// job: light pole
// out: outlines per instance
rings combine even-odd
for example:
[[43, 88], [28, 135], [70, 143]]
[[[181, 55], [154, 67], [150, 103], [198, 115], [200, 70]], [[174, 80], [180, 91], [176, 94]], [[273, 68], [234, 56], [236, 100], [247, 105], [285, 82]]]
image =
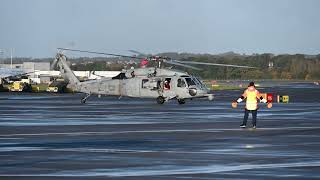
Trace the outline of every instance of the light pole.
[[4, 53], [4, 49], [0, 49], [0, 58], [2, 61]]
[[11, 48], [10, 51], [10, 56], [11, 66], [11, 70], [12, 68], [12, 60], [13, 48]]

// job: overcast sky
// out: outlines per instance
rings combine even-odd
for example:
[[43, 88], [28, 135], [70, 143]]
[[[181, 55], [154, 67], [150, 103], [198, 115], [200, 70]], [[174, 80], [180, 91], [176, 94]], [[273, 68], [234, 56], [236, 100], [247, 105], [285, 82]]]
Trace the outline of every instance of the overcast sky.
[[292, 53], [320, 54], [320, 0], [315, 0], [0, 0], [0, 49], [15, 48], [14, 56], [35, 57], [53, 57], [57, 47], [65, 47], [114, 53], [130, 54], [127, 50], [132, 49], [148, 53], [173, 52], [208, 53], [215, 54], [230, 51], [249, 54], [254, 53]]

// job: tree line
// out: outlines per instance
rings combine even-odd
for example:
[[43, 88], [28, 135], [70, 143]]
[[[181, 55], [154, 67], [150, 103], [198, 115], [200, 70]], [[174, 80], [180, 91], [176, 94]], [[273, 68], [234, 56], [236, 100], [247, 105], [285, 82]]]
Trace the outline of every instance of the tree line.
[[209, 56], [201, 57], [192, 57], [188, 59], [190, 60], [204, 62], [224, 63], [229, 64], [243, 65], [256, 67], [255, 69], [235, 68], [228, 67], [208, 66], [203, 67], [203, 71], [199, 71], [199, 75], [204, 78], [215, 79], [284, 79], [289, 80], [293, 79], [302, 80], [315, 80], [320, 79], [320, 55], [314, 56], [310, 58], [304, 55], [297, 54], [295, 55], [281, 55], [275, 56], [271, 54], [262, 54], [260, 55], [245, 56], [225, 57], [215, 57]]
[[[301, 54], [291, 55], [279, 55], [275, 56], [271, 54], [259, 54], [247, 56], [243, 55], [224, 56], [212, 55], [188, 55], [180, 55], [184, 58], [179, 58], [179, 55], [174, 55], [176, 59], [183, 61], [208, 62], [212, 63], [231, 64], [257, 67], [252, 69], [215, 66], [197, 65], [193, 65], [201, 69], [200, 71], [189, 69], [178, 67], [180, 66], [173, 67], [201, 77], [204, 79], [276, 79], [280, 79], [291, 80], [295, 79], [300, 80], [316, 80], [320, 79], [320, 55], [309, 57]], [[127, 63], [113, 63], [107, 64], [108, 59], [103, 59], [89, 58], [91, 63], [79, 63], [79, 59], [73, 59], [72, 62], [78, 62], [72, 68], [76, 70], [120, 70], [124, 68], [131, 68], [131, 66], [136, 68], [139, 66], [139, 62], [129, 64], [127, 60], [121, 59]], [[156, 64], [150, 63], [151, 66]], [[113, 60], [110, 62], [117, 62]]]

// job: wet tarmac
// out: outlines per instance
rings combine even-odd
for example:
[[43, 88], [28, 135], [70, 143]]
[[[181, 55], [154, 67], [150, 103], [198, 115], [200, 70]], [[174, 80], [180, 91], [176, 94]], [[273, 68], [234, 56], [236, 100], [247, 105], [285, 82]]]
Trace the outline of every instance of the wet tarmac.
[[[0, 93], [0, 179], [104, 179], [108, 178], [121, 179], [275, 179], [320, 179], [320, 87], [310, 84], [296, 83], [259, 90], [261, 91], [290, 96], [290, 104], [274, 104], [272, 109], [268, 109], [262, 104], [258, 114], [258, 129], [242, 129], [238, 127], [242, 120], [244, 104], [240, 105], [237, 109], [232, 109], [230, 102], [235, 99], [241, 94], [241, 90], [219, 91], [215, 92], [215, 100], [210, 102], [205, 100], [192, 100], [183, 105], [179, 105], [175, 100], [163, 105], [158, 105], [153, 99], [137, 99], [110, 97], [92, 98], [88, 100], [87, 104], [80, 104], [81, 94], [22, 94]], [[251, 118], [248, 124], [251, 128]]]

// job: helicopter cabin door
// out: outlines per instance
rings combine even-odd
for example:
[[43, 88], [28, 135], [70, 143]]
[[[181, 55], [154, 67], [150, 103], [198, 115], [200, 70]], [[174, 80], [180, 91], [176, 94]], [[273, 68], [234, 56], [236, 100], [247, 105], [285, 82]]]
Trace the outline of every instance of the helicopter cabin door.
[[142, 78], [140, 82], [140, 96], [142, 97], [151, 98], [158, 97], [159, 95], [158, 93], [159, 85], [158, 81], [154, 78]]
[[165, 97], [174, 98], [176, 95], [175, 91], [176, 89], [174, 80], [176, 79], [174, 78], [168, 77], [164, 79], [163, 86], [163, 96]]
[[188, 94], [188, 90], [186, 80], [185, 82], [185, 78], [181, 77], [178, 77], [176, 80], [176, 91], [177, 95], [181, 98], [184, 98], [185, 94]]

